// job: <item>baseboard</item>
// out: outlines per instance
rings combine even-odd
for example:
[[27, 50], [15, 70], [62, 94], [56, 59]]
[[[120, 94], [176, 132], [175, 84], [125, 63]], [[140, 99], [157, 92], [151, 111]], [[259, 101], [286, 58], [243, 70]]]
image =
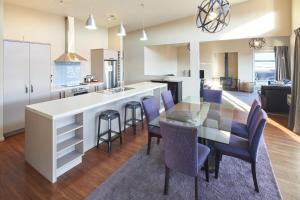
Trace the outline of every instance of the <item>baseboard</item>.
[[21, 129], [15, 130], [10, 132], [4, 133], [4, 138], [5, 138], [19, 134], [24, 132], [26, 130], [23, 128]]
[[4, 140], [6, 139], [2, 136], [1, 138], [0, 136], [0, 142], [6, 141]]

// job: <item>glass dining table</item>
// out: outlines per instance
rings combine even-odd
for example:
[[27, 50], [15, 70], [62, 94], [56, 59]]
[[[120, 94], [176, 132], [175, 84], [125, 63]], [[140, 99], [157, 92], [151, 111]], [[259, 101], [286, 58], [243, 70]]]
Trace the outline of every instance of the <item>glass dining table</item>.
[[234, 117], [235, 107], [230, 104], [226, 103], [220, 103], [205, 102], [202, 98], [198, 97], [190, 97], [192, 96], [186, 98], [181, 102], [177, 104], [169, 110], [161, 113], [160, 116], [149, 122], [149, 126], [160, 127], [160, 121], [163, 121], [179, 125], [191, 127], [196, 127], [198, 131], [198, 138], [208, 141], [216, 142], [220, 143], [229, 144], [230, 138], [232, 121]]

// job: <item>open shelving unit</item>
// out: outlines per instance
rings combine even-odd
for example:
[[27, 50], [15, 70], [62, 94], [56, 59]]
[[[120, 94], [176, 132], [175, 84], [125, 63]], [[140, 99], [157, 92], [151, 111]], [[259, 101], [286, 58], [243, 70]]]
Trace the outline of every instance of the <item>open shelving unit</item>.
[[83, 127], [83, 125], [82, 124], [74, 123], [72, 124], [70, 124], [63, 127], [57, 129], [57, 135], [60, 136], [62, 135], [78, 129]]
[[58, 177], [77, 165], [81, 162], [84, 151], [83, 122], [83, 113], [79, 113], [67, 119], [62, 120], [63, 123], [58, 125], [56, 129], [56, 176]]
[[78, 144], [82, 142], [84, 140], [82, 139], [77, 137], [73, 137], [71, 138], [66, 140], [62, 142], [57, 144], [57, 151], [58, 153], [62, 151]]

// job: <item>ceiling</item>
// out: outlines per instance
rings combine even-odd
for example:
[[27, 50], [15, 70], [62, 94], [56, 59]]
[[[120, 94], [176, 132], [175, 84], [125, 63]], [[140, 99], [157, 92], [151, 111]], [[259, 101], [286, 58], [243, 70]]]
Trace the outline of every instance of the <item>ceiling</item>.
[[[111, 27], [118, 25], [122, 21], [123, 21], [128, 31], [136, 30], [142, 27], [143, 15], [144, 15], [145, 27], [151, 26], [186, 17], [194, 15], [197, 7], [201, 2], [203, 0], [141, 0], [68, 0], [4, 0], [8, 3], [38, 10], [63, 16], [69, 15], [85, 21], [91, 11], [93, 13], [98, 26]], [[232, 4], [243, 2], [248, 0], [228, 0]], [[108, 17], [112, 14], [116, 16], [116, 20], [109, 21]], [[141, 2], [145, 4], [144, 11], [140, 5]]]

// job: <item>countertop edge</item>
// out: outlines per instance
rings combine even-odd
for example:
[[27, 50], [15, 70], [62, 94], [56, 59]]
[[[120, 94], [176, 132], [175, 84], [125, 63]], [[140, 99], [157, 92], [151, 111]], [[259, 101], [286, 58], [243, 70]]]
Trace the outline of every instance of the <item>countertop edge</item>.
[[102, 82], [93, 82], [95, 83], [91, 83], [84, 85], [80, 85], [71, 87], [59, 86], [53, 86], [52, 84], [51, 89], [52, 94], [54, 92], [56, 92], [67, 91], [80, 88], [84, 88], [88, 87], [99, 86], [105, 84]]
[[[46, 113], [30, 107], [30, 105], [26, 106], [26, 110], [28, 110], [35, 113], [47, 118], [51, 120], [55, 120], [61, 118], [77, 114], [93, 108], [102, 106], [106, 104], [121, 100], [121, 99], [126, 98], [133, 96], [150, 91], [156, 89], [160, 88], [167, 87], [167, 84], [163, 83], [160, 83], [160, 85], [154, 86], [153, 86], [150, 88], [144, 89], [140, 91], [136, 91], [136, 92], [129, 94], [124, 95], [126, 96], [119, 97], [110, 101], [98, 102], [100, 103], [95, 104], [71, 111], [60, 114], [54, 115], [50, 115]], [[129, 87], [132, 85], [128, 85], [125, 87]], [[136, 84], [131, 84], [134, 85]], [[139, 88], [134, 88], [137, 89]], [[72, 98], [71, 96], [70, 98]]]

